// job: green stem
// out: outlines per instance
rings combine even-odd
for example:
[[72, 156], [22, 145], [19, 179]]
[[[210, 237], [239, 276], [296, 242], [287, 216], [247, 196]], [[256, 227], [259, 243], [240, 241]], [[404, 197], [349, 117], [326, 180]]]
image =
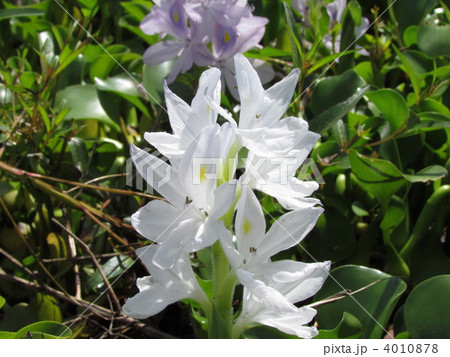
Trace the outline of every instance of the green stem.
[[220, 241], [218, 241], [212, 246], [213, 262], [213, 282], [212, 321], [208, 321], [208, 338], [231, 338], [233, 314], [232, 305], [232, 301], [234, 290], [234, 281], [230, 284], [228, 277], [230, 273], [230, 266], [227, 258], [221, 246]]
[[434, 218], [435, 211], [438, 205], [450, 192], [450, 185], [445, 185], [438, 188], [431, 196], [427, 201], [425, 206], [422, 211], [415, 225], [412, 233], [409, 239], [404, 246], [400, 253], [401, 257], [406, 260], [408, 259], [411, 252], [413, 248], [425, 235], [428, 230], [431, 223]]

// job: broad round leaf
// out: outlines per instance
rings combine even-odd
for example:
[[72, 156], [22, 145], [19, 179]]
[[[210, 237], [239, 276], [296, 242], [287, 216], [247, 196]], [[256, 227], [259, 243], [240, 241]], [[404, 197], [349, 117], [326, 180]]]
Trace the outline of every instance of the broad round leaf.
[[405, 304], [404, 313], [405, 324], [412, 338], [450, 338], [450, 319], [447, 318], [450, 316], [450, 275], [440, 275], [429, 279], [416, 286], [409, 296]]
[[72, 109], [67, 113], [66, 119], [94, 119], [104, 123], [116, 130], [120, 131], [119, 125], [108, 116], [100, 101], [96, 87], [93, 85], [75, 85], [66, 88], [58, 92], [56, 96], [56, 107], [58, 111], [68, 108]]
[[400, 279], [375, 269], [368, 268], [363, 266], [348, 265], [339, 267], [333, 270], [322, 288], [316, 295], [314, 300], [317, 301], [323, 300], [343, 291], [343, 289], [349, 289], [355, 291], [365, 287], [377, 281], [377, 283], [356, 294], [331, 303], [325, 304], [317, 308], [318, 312], [317, 319], [320, 329], [333, 329], [340, 324], [343, 317], [344, 312], [348, 312], [357, 318], [361, 323], [362, 327], [361, 338], [380, 338], [385, 332], [382, 328], [386, 328], [397, 301], [406, 288], [406, 284]]

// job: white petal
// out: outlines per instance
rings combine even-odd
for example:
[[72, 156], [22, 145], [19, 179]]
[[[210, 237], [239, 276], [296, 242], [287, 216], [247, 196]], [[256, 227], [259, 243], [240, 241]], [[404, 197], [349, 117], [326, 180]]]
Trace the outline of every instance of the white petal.
[[199, 229], [203, 222], [194, 217], [190, 217], [177, 224], [177, 226], [172, 229], [169, 235], [166, 239], [160, 246], [153, 259], [154, 265], [161, 269], [171, 269], [177, 261], [179, 257], [186, 253], [183, 248], [185, 244], [189, 244], [197, 234]]
[[178, 176], [178, 172], [165, 162], [158, 158], [137, 147], [131, 143], [130, 148], [130, 153], [137, 170], [147, 183], [152, 187], [171, 203], [177, 207], [181, 207], [185, 203], [186, 194], [180, 185], [180, 182]]
[[289, 260], [282, 260], [268, 263], [261, 266], [260, 270], [264, 276], [263, 280], [271, 282], [270, 286], [282, 293], [291, 303], [296, 303], [307, 299], [313, 296], [319, 291], [329, 274], [331, 262], [310, 263], [306, 263]]
[[160, 243], [165, 241], [174, 228], [176, 228], [178, 223], [182, 217], [183, 209], [175, 207], [169, 203], [159, 200], [155, 200], [148, 203], [132, 215], [131, 222], [136, 231], [149, 240]]
[[271, 287], [267, 285], [262, 281], [256, 278], [254, 274], [242, 269], [236, 270], [236, 274], [241, 284], [245, 286], [248, 290], [251, 295], [251, 297], [265, 308], [270, 309], [275, 309], [280, 312], [294, 312], [298, 309], [291, 303], [279, 292]]
[[180, 147], [181, 141], [180, 143], [180, 138], [174, 135], [168, 133], [160, 132], [146, 132], [144, 135], [145, 140], [155, 147], [159, 152], [165, 156], [170, 158], [174, 156], [179, 156], [183, 154], [185, 150]]
[[192, 108], [198, 117], [190, 123], [194, 132], [197, 132], [208, 125], [216, 123], [217, 119], [217, 111], [209, 105], [205, 98], [207, 96], [212, 99], [212, 101], [218, 105], [220, 105], [221, 81], [220, 83], [221, 72], [216, 68], [212, 68], [202, 73], [199, 82], [199, 86], [197, 93], [192, 101]]
[[166, 308], [170, 304], [189, 297], [191, 295], [186, 291], [180, 290], [175, 287], [171, 289], [167, 289], [158, 282], [155, 282], [145, 290], [128, 299], [122, 308], [124, 313], [134, 318], [143, 319], [157, 314]]
[[234, 245], [232, 236], [231, 232], [226, 229], [218, 231], [220, 232], [218, 233], [222, 248], [228, 259], [232, 267], [235, 269], [239, 268], [244, 262], [244, 258], [238, 251]]
[[252, 190], [245, 185], [242, 189], [242, 193], [237, 205], [237, 210], [235, 222], [235, 227], [238, 249], [241, 254], [249, 259], [258, 254], [259, 246], [264, 238], [266, 226], [263, 212], [259, 202]]
[[310, 195], [319, 187], [316, 181], [301, 181], [295, 178], [289, 178], [287, 183], [275, 183], [268, 181], [266, 177], [265, 180], [262, 184], [257, 183], [251, 186], [256, 189], [276, 198], [281, 205], [287, 210], [292, 210], [303, 209], [320, 204], [320, 200], [306, 196]]
[[264, 90], [257, 73], [245, 57], [241, 54], [235, 55], [234, 60], [236, 71], [236, 77], [241, 105], [241, 109], [239, 123], [239, 128], [244, 129], [248, 129], [253, 127], [251, 122], [254, 118], [254, 117], [258, 112], [264, 99]]
[[137, 249], [136, 253], [147, 267], [152, 276], [138, 279], [138, 285], [140, 292], [132, 298], [128, 299], [122, 309], [127, 314], [135, 318], [145, 318], [157, 314], [170, 304], [186, 298], [192, 298], [199, 301], [206, 299], [205, 294], [198, 285], [191, 267], [188, 255], [180, 256], [176, 261], [173, 269], [169, 269], [163, 270], [154, 265], [153, 259], [159, 248], [153, 245]]
[[179, 169], [183, 174], [183, 179], [181, 182], [193, 203], [196, 207], [202, 210], [206, 210], [209, 206], [212, 193], [217, 185], [217, 177], [220, 167], [220, 138], [219, 133], [220, 127], [217, 123], [206, 128], [196, 136], [195, 140], [191, 144], [186, 150], [184, 155], [180, 163]]
[[177, 136], [180, 136], [183, 131], [186, 130], [187, 123], [187, 119], [193, 114], [191, 107], [185, 102], [170, 90], [166, 82], [164, 82], [164, 88], [165, 98], [169, 119], [172, 129]]
[[275, 221], [267, 233], [258, 250], [258, 255], [262, 260], [269, 258], [275, 254], [291, 247], [301, 242], [315, 225], [318, 218], [322, 213], [323, 209], [319, 207], [309, 207], [309, 208], [293, 211], [285, 214]]
[[282, 80], [278, 82], [266, 91], [265, 96], [265, 103], [266, 105], [263, 111], [259, 125], [269, 126], [277, 121], [285, 112], [291, 102], [292, 96], [298, 81], [300, 70], [296, 68], [289, 73], [289, 75]]
[[217, 220], [230, 210], [235, 198], [235, 194], [238, 182], [237, 180], [231, 180], [224, 183], [215, 189], [214, 188], [212, 199], [212, 204], [209, 209], [209, 217], [212, 219]]
[[253, 320], [262, 324], [276, 328], [285, 333], [295, 335], [301, 338], [314, 338], [318, 333], [316, 327], [302, 326], [311, 321], [317, 312], [313, 309], [304, 307], [293, 313], [281, 313], [277, 311], [264, 310], [259, 314], [255, 316]]

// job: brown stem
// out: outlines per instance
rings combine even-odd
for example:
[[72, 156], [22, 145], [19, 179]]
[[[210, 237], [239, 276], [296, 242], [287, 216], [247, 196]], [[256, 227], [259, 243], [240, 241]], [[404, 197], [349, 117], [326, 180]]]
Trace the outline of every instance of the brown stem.
[[63, 230], [71, 237], [77, 241], [86, 251], [91, 258], [93, 263], [98, 270], [106, 286], [108, 293], [116, 306], [118, 312], [121, 310], [121, 306], [119, 300], [116, 295], [108, 279], [104, 273], [94, 254], [93, 254], [88, 245], [87, 245], [78, 237], [54, 218], [52, 218], [52, 222], [54, 223]]

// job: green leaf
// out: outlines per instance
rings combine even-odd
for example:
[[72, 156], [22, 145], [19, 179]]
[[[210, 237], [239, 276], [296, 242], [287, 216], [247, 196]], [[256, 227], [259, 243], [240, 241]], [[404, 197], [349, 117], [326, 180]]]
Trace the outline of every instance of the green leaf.
[[324, 66], [333, 61], [337, 58], [341, 58], [347, 55], [352, 54], [357, 50], [348, 50], [350, 51], [341, 52], [333, 54], [330, 55], [320, 59], [317, 63], [315, 63], [312, 67], [308, 68], [308, 74], [312, 73], [316, 70]]
[[418, 26], [414, 25], [412, 26], [410, 26], [404, 31], [403, 36], [403, 40], [406, 47], [409, 47], [417, 44], [417, 38]]
[[329, 304], [325, 304], [318, 307], [317, 320], [320, 328], [325, 329], [334, 329], [342, 320], [345, 312], [349, 313], [359, 320], [362, 327], [361, 338], [379, 338], [385, 333], [381, 326], [386, 327], [397, 302], [399, 298], [406, 288], [406, 284], [400, 279], [389, 275], [378, 270], [362, 266], [350, 265], [345, 265], [332, 270], [330, 274], [332, 277], [328, 278], [322, 288], [314, 297], [314, 301], [321, 301], [343, 291], [343, 289], [349, 289], [355, 291], [377, 281], [377, 283], [360, 292]]
[[342, 319], [338, 326], [331, 330], [319, 330], [319, 335], [314, 338], [316, 339], [355, 339], [360, 337], [362, 328], [360, 321], [356, 317], [349, 313], [345, 312], [344, 311]]
[[428, 55], [433, 57], [450, 54], [450, 25], [440, 25], [436, 24], [431, 21], [424, 21], [419, 27], [417, 37], [418, 35], [418, 45], [419, 49]]
[[413, 182], [423, 182], [434, 181], [439, 179], [448, 175], [448, 174], [447, 170], [443, 167], [438, 165], [433, 165], [420, 170], [418, 173], [414, 174], [405, 174], [403, 175], [408, 181]]
[[72, 119], [78, 120], [85, 119], [94, 119], [106, 124], [115, 130], [120, 131], [119, 125], [114, 121], [108, 115], [102, 106], [99, 97], [96, 87], [93, 85], [73, 85], [75, 86], [70, 86], [58, 92], [56, 96], [56, 110], [60, 111], [70, 107], [70, 112], [66, 115], [65, 120]]
[[137, 107], [145, 114], [149, 117], [150, 115], [149, 111], [146, 104], [140, 99], [141, 95], [138, 89], [137, 85], [141, 85], [124, 73], [118, 76], [113, 77], [103, 80], [95, 77], [95, 82], [98, 90], [103, 91], [107, 91], [112, 92], [119, 95]]
[[408, 61], [400, 50], [394, 45], [392, 45], [392, 47], [396, 53], [404, 67], [404, 70], [408, 75], [416, 97], [417, 102], [420, 95], [420, 82], [418, 77], [415, 73], [413, 68], [409, 61]]
[[400, 31], [402, 34], [410, 25], [419, 25], [421, 21], [429, 12], [436, 4], [436, 0], [422, 0], [406, 1], [396, 1], [393, 5], [393, 7]]
[[397, 248], [391, 239], [391, 235], [396, 228], [401, 225], [406, 216], [406, 207], [402, 199], [394, 195], [391, 199], [387, 208], [384, 214], [383, 220], [381, 221], [380, 225], [383, 235], [383, 241], [387, 251], [386, 255], [387, 257], [387, 267], [386, 271], [398, 276], [407, 277], [410, 275], [410, 270], [408, 265], [401, 256]]
[[87, 170], [89, 163], [89, 155], [86, 146], [85, 142], [81, 139], [76, 137], [74, 137], [69, 140], [68, 144], [71, 152], [73, 161], [76, 167], [80, 172], [84, 172]]
[[5, 298], [4, 297], [0, 295], [0, 309], [3, 307], [6, 302]]
[[429, 279], [416, 286], [409, 296], [405, 304], [404, 312], [404, 316], [406, 327], [412, 338], [419, 339], [446, 339], [450, 338], [450, 319], [446, 318], [450, 315], [450, 301], [448, 297], [450, 296], [450, 275], [440, 275]]
[[322, 133], [331, 128], [335, 123], [349, 112], [359, 101], [369, 88], [369, 86], [365, 86], [367, 87], [359, 88], [352, 96], [328, 109], [320, 113], [320, 114], [313, 118], [309, 125], [309, 129], [315, 132]]
[[142, 21], [145, 16], [150, 13], [151, 5], [152, 5], [150, 1], [128, 2], [123, 2], [120, 2], [120, 4], [128, 13], [136, 18], [139, 22]]
[[15, 339], [26, 338], [29, 333], [33, 339], [47, 339], [68, 338], [72, 336], [72, 331], [64, 325], [60, 323], [52, 321], [43, 321], [41, 322], [37, 322], [24, 327], [17, 332], [14, 337]]
[[[357, 1], [351, 0], [347, 5], [342, 16], [342, 23], [341, 36], [340, 47], [339, 51], [342, 52], [346, 51], [350, 49], [354, 49], [355, 45], [356, 36], [355, 31], [355, 27], [361, 25], [361, 15], [362, 11], [360, 6]], [[354, 51], [352, 54], [341, 58], [339, 62], [338, 67], [340, 72], [351, 69], [353, 67], [354, 59]]]
[[364, 80], [356, 74], [353, 70], [349, 70], [340, 75], [334, 76], [329, 76], [318, 81], [315, 87], [311, 100], [311, 108], [313, 113], [317, 115], [334, 106], [337, 104], [344, 102], [357, 93], [365, 84]]
[[[106, 263], [101, 266], [104, 273], [106, 277], [110, 280], [118, 276], [131, 266], [133, 263], [133, 259], [125, 255], [120, 255], [109, 259]], [[101, 289], [104, 285], [104, 281], [99, 271], [97, 269], [92, 276], [90, 276], [87, 282], [87, 286], [89, 289], [96, 290]]]
[[349, 154], [352, 171], [356, 176], [361, 184], [367, 191], [375, 196], [383, 205], [387, 205], [391, 197], [402, 187], [407, 184], [407, 182], [398, 168], [394, 164], [389, 161], [373, 158], [366, 157], [358, 153], [354, 150], [350, 150]]
[[0, 9], [0, 20], [13, 18], [16, 17], [41, 16], [45, 15], [45, 10], [28, 7], [22, 7], [20, 8]]
[[42, 321], [51, 321], [62, 322], [63, 319], [61, 311], [59, 307], [58, 302], [54, 297], [37, 293], [35, 303], [37, 318]]
[[164, 79], [168, 76], [172, 69], [174, 61], [168, 61], [156, 66], [152, 66], [144, 65], [143, 70], [143, 82], [146, 92], [149, 96], [150, 101], [155, 104], [160, 104], [163, 100], [163, 87]]
[[299, 33], [298, 28], [291, 10], [287, 2], [283, 2], [285, 12], [288, 31], [291, 45], [292, 57], [294, 63], [294, 67], [303, 68], [302, 62], [303, 52], [302, 43], [302, 39]]
[[385, 118], [389, 121], [390, 127], [392, 132], [402, 126], [409, 116], [409, 109], [405, 99], [396, 91], [388, 88], [389, 89], [382, 89], [366, 93], [366, 95], [375, 105], [381, 112]]
[[403, 55], [410, 64], [413, 70], [416, 74], [421, 75], [431, 72], [433, 69], [433, 60], [428, 56], [422, 52], [417, 51], [413, 50], [406, 50], [408, 51], [403, 51]]

